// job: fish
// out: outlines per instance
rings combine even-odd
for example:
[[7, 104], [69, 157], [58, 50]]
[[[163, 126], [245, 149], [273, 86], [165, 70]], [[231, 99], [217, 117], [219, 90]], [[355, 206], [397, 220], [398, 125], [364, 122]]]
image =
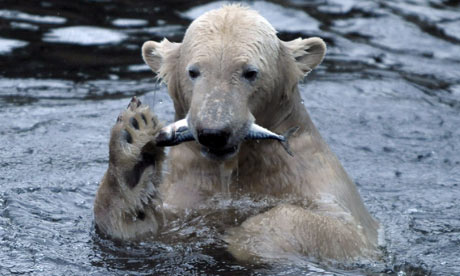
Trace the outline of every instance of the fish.
[[284, 149], [289, 155], [294, 156], [290, 148], [289, 142], [289, 138], [295, 133], [296, 133], [299, 128], [298, 126], [292, 127], [282, 134], [277, 134], [255, 123], [253, 123], [244, 139], [247, 140], [258, 140], [273, 139], [279, 141]]
[[180, 120], [168, 125], [168, 126], [162, 128], [157, 136], [155, 141], [157, 146], [161, 147], [165, 147], [178, 145], [182, 143], [195, 140], [193, 135], [188, 126], [187, 118]]
[[[167, 126], [162, 128], [157, 136], [155, 141], [157, 146], [162, 147], [166, 147], [178, 145], [182, 143], [195, 140], [193, 135], [188, 126], [187, 120], [186, 118], [175, 122]], [[284, 149], [289, 155], [293, 156], [289, 143], [289, 138], [300, 128], [296, 126], [289, 129], [282, 134], [277, 134], [255, 123], [252, 123], [247, 134], [244, 139], [247, 140], [262, 140], [273, 139], [279, 141]]]

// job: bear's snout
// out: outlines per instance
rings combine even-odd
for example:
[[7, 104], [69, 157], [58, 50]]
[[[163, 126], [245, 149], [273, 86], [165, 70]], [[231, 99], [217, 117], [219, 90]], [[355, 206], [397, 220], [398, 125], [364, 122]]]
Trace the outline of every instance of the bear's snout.
[[231, 134], [230, 132], [223, 130], [216, 129], [212, 129], [204, 128], [206, 129], [201, 129], [197, 130], [197, 134], [199, 143], [209, 148], [214, 149], [221, 149], [227, 146], [228, 141]]
[[[193, 120], [194, 116], [189, 116], [190, 121], [189, 126], [195, 138], [201, 146], [201, 154], [208, 159], [219, 161], [224, 161], [236, 155], [239, 149], [239, 145], [244, 139], [245, 135], [247, 132], [246, 127], [240, 127], [241, 123], [238, 121], [228, 121], [224, 119], [220, 120], [210, 120], [201, 118], [201, 120]], [[240, 130], [238, 132], [234, 129]]]

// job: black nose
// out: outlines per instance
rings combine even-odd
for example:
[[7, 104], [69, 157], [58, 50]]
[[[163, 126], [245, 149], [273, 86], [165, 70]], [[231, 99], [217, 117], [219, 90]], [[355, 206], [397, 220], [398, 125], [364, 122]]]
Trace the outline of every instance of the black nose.
[[230, 137], [230, 133], [226, 131], [213, 129], [203, 129], [197, 131], [199, 143], [209, 148], [218, 149], [222, 148], [226, 146], [229, 138]]

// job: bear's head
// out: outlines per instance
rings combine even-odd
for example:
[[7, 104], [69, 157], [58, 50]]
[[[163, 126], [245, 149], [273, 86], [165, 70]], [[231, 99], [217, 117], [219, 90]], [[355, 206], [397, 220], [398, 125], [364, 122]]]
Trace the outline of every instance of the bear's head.
[[271, 128], [290, 115], [292, 108], [290, 97], [297, 89], [297, 84], [302, 78], [322, 61], [327, 47], [320, 38], [298, 39], [287, 42], [279, 40], [273, 27], [255, 11], [239, 5], [227, 5], [220, 9], [211, 11], [194, 20], [187, 30], [182, 43], [172, 43], [165, 39], [161, 42], [147, 41], [142, 48], [143, 58], [149, 66], [167, 85], [175, 106], [176, 120], [187, 117], [188, 124], [195, 138], [203, 147], [202, 153], [209, 158], [223, 160], [236, 154], [252, 123], [256, 122], [264, 127]]

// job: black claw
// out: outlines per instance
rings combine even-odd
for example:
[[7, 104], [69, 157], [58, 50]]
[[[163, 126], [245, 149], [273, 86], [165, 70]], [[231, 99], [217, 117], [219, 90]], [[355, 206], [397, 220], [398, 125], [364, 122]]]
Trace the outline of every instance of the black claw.
[[140, 100], [135, 96], [133, 96], [127, 108], [130, 108], [131, 105], [136, 104], [136, 107], [138, 107], [142, 104]]

